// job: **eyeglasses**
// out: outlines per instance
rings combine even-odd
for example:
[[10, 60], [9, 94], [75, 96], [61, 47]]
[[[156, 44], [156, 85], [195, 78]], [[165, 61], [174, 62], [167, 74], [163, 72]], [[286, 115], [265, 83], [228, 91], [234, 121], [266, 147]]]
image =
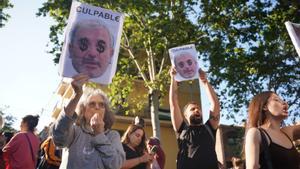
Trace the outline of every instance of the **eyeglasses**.
[[88, 105], [90, 108], [94, 108], [98, 107], [99, 108], [103, 108], [101, 109], [105, 108], [105, 103], [103, 102], [99, 102], [91, 101], [93, 102], [89, 102]]

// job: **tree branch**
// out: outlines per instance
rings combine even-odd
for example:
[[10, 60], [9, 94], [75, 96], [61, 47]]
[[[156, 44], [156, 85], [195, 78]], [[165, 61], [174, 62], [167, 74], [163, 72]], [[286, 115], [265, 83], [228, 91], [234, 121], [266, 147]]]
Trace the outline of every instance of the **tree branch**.
[[148, 80], [149, 81], [146, 76], [143, 72], [141, 67], [139, 63], [134, 55], [130, 46], [130, 44], [128, 38], [126, 34], [126, 32], [123, 34], [126, 42], [126, 46], [123, 45], [122, 44], [122, 48], [124, 46], [124, 50], [125, 49], [128, 51], [129, 55], [134, 61], [134, 62], [137, 67], [137, 68], [139, 71], [141, 75], [141, 76], [146, 84], [148, 84]]

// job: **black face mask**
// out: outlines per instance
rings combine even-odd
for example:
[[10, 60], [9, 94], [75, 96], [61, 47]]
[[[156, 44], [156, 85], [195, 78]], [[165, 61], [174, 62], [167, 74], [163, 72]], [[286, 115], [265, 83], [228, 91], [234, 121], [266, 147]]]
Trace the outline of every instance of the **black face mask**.
[[190, 125], [197, 125], [202, 124], [202, 117], [198, 118], [196, 115], [191, 115], [189, 119], [190, 119]]

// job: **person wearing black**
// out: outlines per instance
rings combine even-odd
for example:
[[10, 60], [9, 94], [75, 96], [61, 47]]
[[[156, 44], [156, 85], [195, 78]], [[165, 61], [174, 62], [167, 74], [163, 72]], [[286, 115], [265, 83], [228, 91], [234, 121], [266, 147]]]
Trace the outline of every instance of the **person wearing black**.
[[178, 145], [179, 151], [177, 157], [177, 169], [218, 169], [218, 163], [217, 156], [215, 150], [215, 141], [216, 131], [219, 125], [220, 115], [220, 108], [219, 101], [216, 94], [214, 90], [209, 83], [206, 77], [206, 73], [199, 68], [199, 78], [201, 83], [204, 87], [209, 100], [211, 105], [210, 110], [210, 115], [208, 121], [203, 125], [202, 118], [202, 112], [199, 104], [193, 101], [189, 102], [183, 109], [183, 117], [179, 106], [177, 93], [178, 89], [178, 85], [174, 78], [176, 74], [176, 69], [172, 68], [170, 71], [171, 81], [169, 96], [170, 107], [172, 124], [176, 134]]
[[288, 107], [289, 109], [288, 103], [273, 91], [265, 91], [260, 93], [253, 97], [249, 105], [248, 111], [248, 115], [245, 138], [245, 153], [246, 169], [271, 169], [300, 169], [300, 156], [296, 148], [292, 142], [300, 139], [300, 124], [298, 124], [287, 126], [282, 126], [283, 120], [289, 117]]
[[143, 126], [136, 124], [131, 124], [127, 129], [123, 136], [121, 140], [122, 142], [123, 148], [126, 154], [126, 159], [121, 168], [124, 169], [149, 169], [154, 156], [147, 152], [146, 145], [146, 137], [145, 132]]

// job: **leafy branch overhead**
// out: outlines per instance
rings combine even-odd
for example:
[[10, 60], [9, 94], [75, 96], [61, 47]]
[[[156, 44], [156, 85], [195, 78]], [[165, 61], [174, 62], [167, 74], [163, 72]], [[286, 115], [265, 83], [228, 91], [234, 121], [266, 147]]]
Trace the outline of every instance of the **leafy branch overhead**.
[[[259, 92], [266, 90], [274, 90], [290, 103], [291, 120], [299, 120], [299, 114], [296, 110], [300, 109], [300, 63], [284, 25], [285, 21], [300, 23], [299, 3], [295, 1], [262, 1], [256, 0], [252, 1], [240, 0], [227, 1], [189, 0], [184, 1], [176, 0], [169, 1], [145, 0], [134, 1], [130, 0], [117, 0], [113, 1], [107, 0], [100, 1], [92, 0], [85, 0], [84, 2], [97, 6], [125, 13], [126, 17], [124, 24], [117, 74], [114, 81], [115, 85], [132, 78], [143, 80], [145, 86], [149, 91], [158, 90], [160, 95], [168, 92], [168, 70], [170, 66], [168, 55], [168, 49], [177, 46], [194, 43], [199, 51], [200, 59], [208, 69], [210, 81], [217, 89], [223, 109], [223, 113], [226, 118], [233, 119], [239, 122], [237, 114], [244, 118], [246, 114], [246, 108], [251, 97]], [[63, 37], [63, 30], [67, 23], [67, 19], [72, 1], [48, 1], [38, 11], [37, 16], [50, 16], [57, 22], [51, 27], [50, 40], [53, 45], [53, 49], [49, 51], [55, 57], [54, 61], [57, 63], [60, 55]], [[118, 87], [111, 87], [123, 97], [133, 89]]]
[[[125, 59], [127, 63], [125, 64], [121, 61], [118, 62], [118, 71], [134, 76], [139, 79], [143, 80], [147, 89], [152, 90], [159, 90], [161, 95], [167, 92], [165, 79], [168, 79], [168, 73], [170, 62], [168, 56], [168, 49], [171, 47], [182, 44], [194, 42], [197, 38], [197, 26], [188, 19], [188, 13], [190, 12], [190, 8], [186, 8], [187, 6], [191, 6], [190, 2], [183, 4], [170, 2], [146, 1], [100, 1], [86, 1], [87, 3], [109, 9], [125, 13], [126, 17], [123, 28], [123, 33], [119, 60]], [[57, 63], [59, 59], [62, 46], [62, 37], [63, 30], [66, 25], [68, 15], [71, 4], [71, 1], [60, 1], [58, 2], [48, 1], [39, 9], [38, 16], [50, 15], [57, 23], [51, 27], [50, 39], [54, 46], [54, 48], [49, 52], [55, 55], [54, 63]]]
[[7, 22], [10, 17], [10, 15], [3, 11], [6, 9], [12, 8], [13, 7], [13, 3], [12, 5], [9, 0], [1, 0], [0, 3], [0, 28], [4, 26], [5, 25], [4, 22]]
[[237, 113], [245, 115], [245, 107], [247, 106], [250, 98], [259, 92], [266, 90], [271, 90], [275, 91], [286, 100], [288, 101], [292, 120], [299, 119], [300, 91], [300, 64], [299, 59], [289, 37], [284, 24], [285, 21], [290, 21], [300, 23], [300, 18], [299, 11], [300, 3], [295, 1], [256, 1], [251, 2], [245, 1], [202, 1], [200, 7], [201, 11], [197, 19], [199, 24], [202, 24], [202, 30], [209, 39], [207, 43], [208, 49], [203, 49], [204, 44], [198, 46], [200, 51], [203, 51], [203, 59], [211, 65], [209, 70], [212, 75], [212, 83], [219, 88], [219, 93], [223, 108], [230, 112], [227, 116], [231, 117]]

